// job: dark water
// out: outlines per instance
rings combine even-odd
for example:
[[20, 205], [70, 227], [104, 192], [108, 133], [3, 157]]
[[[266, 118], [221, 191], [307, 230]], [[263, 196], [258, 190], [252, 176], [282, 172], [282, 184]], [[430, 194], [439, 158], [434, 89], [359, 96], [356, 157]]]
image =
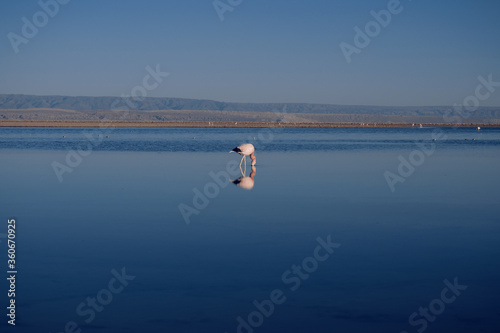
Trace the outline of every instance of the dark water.
[[[440, 145], [449, 148], [474, 149], [478, 146], [500, 146], [499, 128], [484, 128], [478, 131], [474, 128], [373, 129], [174, 129], [159, 129], [137, 128], [124, 129], [108, 128], [84, 129], [80, 128], [72, 129], [9, 129], [3, 128], [0, 132], [0, 149], [64, 150], [79, 149], [88, 150], [89, 143], [94, 151], [129, 151], [152, 152], [219, 152], [224, 151], [235, 142], [253, 142], [258, 149], [270, 152], [323, 151], [350, 150], [363, 149], [367, 150], [382, 149], [413, 149], [416, 141], [429, 141], [442, 135], [447, 135], [446, 140], [440, 140]], [[468, 141], [474, 140], [474, 146], [464, 145]]]
[[[500, 328], [500, 241], [500, 129], [420, 129], [297, 129], [277, 130], [247, 129], [0, 129], [0, 193], [2, 269], [7, 272], [7, 219], [15, 217], [17, 226], [16, 326], [11, 328], [2, 312], [1, 332], [154, 332], [468, 332], [498, 332]], [[257, 164], [253, 173], [249, 164], [239, 187], [227, 181], [243, 177], [238, 169], [240, 157], [227, 151], [242, 142], [252, 142], [257, 150]], [[9, 284], [2, 283], [2, 310], [7, 314]]]

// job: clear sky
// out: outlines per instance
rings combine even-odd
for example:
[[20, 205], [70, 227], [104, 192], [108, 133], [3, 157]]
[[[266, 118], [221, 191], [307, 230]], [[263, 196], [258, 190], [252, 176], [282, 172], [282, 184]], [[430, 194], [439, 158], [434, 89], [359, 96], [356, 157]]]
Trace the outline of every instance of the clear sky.
[[[148, 96], [210, 99], [232, 102], [300, 102], [366, 105], [450, 105], [461, 102], [475, 91], [479, 75], [486, 77], [491, 73], [494, 81], [500, 81], [500, 0], [401, 0], [398, 14], [391, 14], [390, 22], [378, 32], [373, 30], [370, 43], [353, 54], [348, 64], [339, 44], [344, 42], [355, 46], [355, 25], [364, 31], [367, 23], [375, 20], [369, 12], [387, 9], [389, 0], [242, 0], [220, 0], [224, 4], [233, 3], [232, 10], [224, 12], [222, 22], [211, 0], [72, 0], [58, 8], [58, 12], [52, 16], [36, 13], [42, 10], [38, 0], [3, 0], [0, 5], [0, 93], [85, 96], [117, 96], [130, 93], [133, 88], [142, 84], [146, 66], [154, 67], [159, 63], [161, 71], [170, 73], [158, 87], [147, 92]], [[18, 43], [16, 54], [8, 33], [13, 33], [23, 39], [23, 16], [32, 24], [35, 16], [40, 26], [35, 34], [27, 29], [25, 43]], [[481, 106], [500, 106], [500, 86]], [[41, 0], [49, 4], [56, 0]]]

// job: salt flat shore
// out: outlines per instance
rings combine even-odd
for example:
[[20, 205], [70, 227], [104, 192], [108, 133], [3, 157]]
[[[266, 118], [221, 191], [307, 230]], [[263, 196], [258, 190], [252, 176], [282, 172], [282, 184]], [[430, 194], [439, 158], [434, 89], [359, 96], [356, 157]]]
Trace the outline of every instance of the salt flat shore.
[[500, 124], [476, 123], [423, 123], [380, 123], [374, 122], [368, 123], [346, 122], [231, 122], [185, 121], [69, 121], [21, 120], [4, 120], [0, 122], [0, 127], [7, 128], [30, 128], [34, 127], [39, 128], [100, 128], [114, 127], [121, 128], [143, 127], [146, 128], [388, 128], [435, 127], [500, 127]]

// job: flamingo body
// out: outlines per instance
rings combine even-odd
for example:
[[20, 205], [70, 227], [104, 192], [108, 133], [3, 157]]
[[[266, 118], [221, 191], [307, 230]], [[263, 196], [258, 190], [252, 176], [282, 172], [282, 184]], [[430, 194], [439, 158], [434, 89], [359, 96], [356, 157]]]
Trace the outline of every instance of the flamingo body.
[[252, 160], [252, 165], [253, 167], [256, 163], [256, 158], [254, 154], [255, 152], [255, 148], [252, 144], [248, 143], [235, 147], [232, 151], [231, 149], [230, 153], [235, 152], [241, 155], [242, 155], [242, 159], [240, 163], [240, 167], [244, 159], [245, 161], [245, 166], [246, 164], [246, 156], [250, 156]]

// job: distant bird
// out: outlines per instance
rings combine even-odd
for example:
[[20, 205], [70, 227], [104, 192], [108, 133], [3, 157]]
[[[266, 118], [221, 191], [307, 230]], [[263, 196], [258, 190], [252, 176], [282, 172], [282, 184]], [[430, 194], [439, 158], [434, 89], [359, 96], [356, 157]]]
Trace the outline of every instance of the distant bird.
[[246, 156], [250, 156], [252, 160], [252, 165], [253, 167], [256, 163], [256, 158], [254, 154], [255, 152], [255, 148], [252, 144], [248, 143], [235, 147], [232, 151], [231, 149], [230, 153], [235, 152], [243, 156], [240, 162], [240, 168], [243, 161], [244, 159], [245, 161], [245, 168], [246, 166]]
[[478, 132], [481, 128], [479, 127], [477, 127]]

